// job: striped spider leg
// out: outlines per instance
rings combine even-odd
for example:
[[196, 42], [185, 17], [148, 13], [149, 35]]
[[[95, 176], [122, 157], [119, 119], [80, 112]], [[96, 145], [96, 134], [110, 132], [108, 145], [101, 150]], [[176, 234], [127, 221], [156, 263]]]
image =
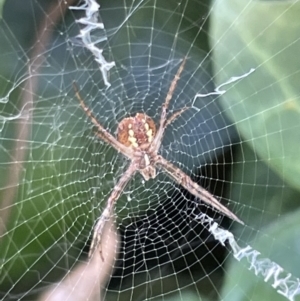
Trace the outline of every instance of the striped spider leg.
[[130, 160], [129, 165], [113, 189], [108, 199], [105, 207], [95, 226], [89, 256], [93, 254], [95, 250], [98, 250], [103, 261], [104, 260], [101, 247], [103, 230], [106, 223], [110, 218], [113, 213], [114, 206], [116, 202], [133, 176], [138, 172], [147, 180], [156, 178], [156, 169], [158, 168], [164, 172], [172, 179], [186, 189], [192, 194], [225, 215], [238, 222], [244, 224], [237, 216], [224, 206], [210, 193], [191, 179], [190, 177], [172, 163], [168, 161], [158, 154], [159, 152], [165, 129], [170, 124], [188, 108], [183, 108], [167, 118], [168, 108], [178, 81], [185, 66], [186, 58], [184, 58], [169, 88], [166, 98], [162, 107], [158, 130], [152, 118], [143, 113], [138, 113], [134, 116], [125, 118], [121, 120], [118, 126], [116, 138], [105, 129], [98, 121], [83, 100], [75, 83], [74, 84], [75, 93], [83, 110], [97, 128], [96, 136], [112, 146], [120, 153]]

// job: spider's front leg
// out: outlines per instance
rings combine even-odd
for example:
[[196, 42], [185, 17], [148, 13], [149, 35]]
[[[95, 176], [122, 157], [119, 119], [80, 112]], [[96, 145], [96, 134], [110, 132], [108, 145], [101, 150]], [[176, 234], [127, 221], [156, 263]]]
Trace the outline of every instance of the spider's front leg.
[[132, 154], [132, 153], [129, 148], [126, 147], [121, 143], [104, 128], [98, 121], [91, 110], [88, 107], [81, 96], [78, 88], [76, 83], [74, 81], [73, 83], [73, 87], [75, 91], [75, 94], [83, 110], [97, 128], [97, 132], [96, 133], [97, 137], [101, 139], [112, 146], [119, 152], [123, 153], [126, 157], [130, 158]]
[[89, 254], [89, 258], [91, 257], [96, 249], [99, 249], [100, 256], [102, 260], [103, 261], [104, 261], [104, 257], [102, 253], [101, 239], [103, 234], [104, 227], [107, 221], [109, 221], [109, 220], [111, 216], [111, 208], [107, 205], [105, 209], [102, 213], [95, 227], [94, 226], [94, 230], [92, 242], [90, 248]]
[[183, 107], [183, 108], [175, 112], [170, 118], [166, 120], [164, 127], [165, 128], [170, 124], [178, 117], [184, 112], [190, 108], [191, 107]]
[[192, 194], [198, 198], [219, 211], [233, 220], [238, 222], [244, 225], [244, 222], [240, 220], [237, 216], [226, 207], [219, 202], [212, 194], [192, 180], [189, 176], [170, 162], [160, 156], [157, 156], [157, 164], [175, 181], [186, 189]]
[[179, 79], [184, 68], [186, 61], [186, 56], [182, 61], [181, 65], [178, 69], [176, 74], [169, 88], [164, 104], [163, 103], [161, 114], [159, 127], [155, 137], [152, 143], [153, 148], [156, 152], [159, 150], [163, 136], [166, 126], [176, 119], [179, 115], [183, 113], [187, 108], [184, 108], [179, 111], [174, 113], [172, 117], [167, 120], [167, 112], [171, 100]]
[[136, 171], [137, 170], [135, 164], [131, 163], [128, 168], [119, 180], [117, 184], [114, 188], [107, 202], [106, 206], [97, 223], [94, 229], [93, 237], [89, 253], [89, 257], [91, 257], [96, 249], [98, 249], [101, 257], [102, 261], [105, 261], [102, 253], [102, 247], [101, 247], [103, 231], [107, 221], [110, 219], [115, 203], [118, 199], [122, 193], [127, 184]]

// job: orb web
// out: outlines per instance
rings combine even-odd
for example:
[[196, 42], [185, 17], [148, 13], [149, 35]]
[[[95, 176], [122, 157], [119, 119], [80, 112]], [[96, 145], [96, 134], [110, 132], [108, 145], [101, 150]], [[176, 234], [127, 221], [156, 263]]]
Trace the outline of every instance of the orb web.
[[[299, 165], [299, 69], [298, 2], [274, 1], [168, 1], [46, 1], [23, 1], [4, 1], [0, 29], [1, 48], [0, 59], [0, 232], [0, 300], [275, 300], [299, 300], [299, 295]], [[88, 254], [94, 227], [113, 188], [126, 169], [127, 160], [95, 135], [95, 128], [78, 103], [73, 86], [76, 82], [85, 101], [99, 122], [116, 137], [119, 121], [140, 113], [148, 114], [158, 126], [162, 106], [173, 78], [184, 56], [187, 61], [170, 104], [169, 115], [186, 106], [190, 108], [166, 128], [160, 154], [186, 173], [244, 221], [245, 225], [238, 225], [206, 205], [160, 171], [155, 179], [146, 181], [138, 174], [133, 178], [116, 204], [113, 217], [106, 230], [103, 245], [107, 260], [103, 263], [96, 256], [89, 260]]]

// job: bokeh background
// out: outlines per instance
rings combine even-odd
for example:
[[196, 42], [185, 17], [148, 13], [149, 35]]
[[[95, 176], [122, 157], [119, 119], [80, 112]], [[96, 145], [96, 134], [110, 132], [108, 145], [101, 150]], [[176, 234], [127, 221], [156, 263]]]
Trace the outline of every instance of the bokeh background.
[[[113, 274], [103, 290], [105, 300], [286, 300], [268, 284], [248, 270], [246, 263], [236, 261], [228, 248], [222, 247], [195, 218], [202, 211], [213, 217], [225, 228], [233, 232], [240, 246], [250, 245], [299, 279], [299, 252], [300, 129], [299, 74], [300, 29], [298, 1], [210, 1], [198, 0], [176, 1], [101, 1], [99, 20], [104, 23], [105, 29], [94, 34], [105, 57], [116, 64], [109, 74], [111, 88], [106, 88], [97, 64], [89, 51], [75, 38], [82, 26], [75, 21], [85, 12], [69, 10], [62, 1], [37, 0], [23, 1], [2, 1], [3, 8], [0, 30], [0, 220], [0, 298], [4, 300], [35, 300], [53, 283], [62, 283], [64, 277], [79, 264], [86, 261], [94, 223], [101, 213], [104, 203], [127, 163], [119, 154], [95, 138], [92, 124], [80, 109], [72, 88], [72, 82], [76, 81], [86, 101], [97, 117], [114, 134], [118, 123], [121, 119], [142, 111], [158, 121], [161, 107], [169, 86], [183, 57], [187, 56], [188, 60], [172, 101], [171, 112], [186, 106], [192, 107], [167, 129], [161, 153], [216, 196], [245, 222], [244, 226], [235, 224], [208, 208], [160, 173], [155, 181], [144, 182], [138, 177], [131, 182], [117, 204], [115, 212], [116, 223], [121, 239], [120, 251], [113, 264]], [[249, 72], [253, 67], [255, 71], [248, 76], [219, 88], [227, 93], [204, 96], [231, 79]]]

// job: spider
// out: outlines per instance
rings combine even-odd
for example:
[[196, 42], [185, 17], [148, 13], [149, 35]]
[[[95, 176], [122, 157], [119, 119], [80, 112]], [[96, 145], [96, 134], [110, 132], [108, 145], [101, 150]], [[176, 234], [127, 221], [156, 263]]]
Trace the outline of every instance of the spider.
[[188, 108], [185, 107], [178, 111], [168, 118], [167, 117], [168, 108], [178, 81], [185, 66], [186, 58], [184, 58], [170, 86], [164, 103], [162, 106], [158, 130], [152, 118], [143, 113], [138, 113], [133, 117], [124, 118], [118, 125], [116, 138], [105, 129], [97, 120], [80, 95], [77, 85], [73, 83], [75, 93], [83, 110], [97, 128], [95, 135], [113, 147], [120, 153], [130, 160], [130, 164], [115, 186], [108, 199], [104, 209], [94, 228], [93, 237], [89, 253], [90, 258], [97, 248], [103, 261], [101, 242], [104, 226], [111, 216], [116, 202], [132, 177], [138, 172], [142, 175], [145, 180], [154, 179], [156, 175], [157, 168], [165, 172], [168, 176], [186, 189], [192, 194], [237, 222], [244, 224], [239, 218], [217, 200], [213, 195], [193, 181], [187, 174], [173, 164], [162, 157], [159, 153], [160, 148], [166, 127], [169, 125]]

